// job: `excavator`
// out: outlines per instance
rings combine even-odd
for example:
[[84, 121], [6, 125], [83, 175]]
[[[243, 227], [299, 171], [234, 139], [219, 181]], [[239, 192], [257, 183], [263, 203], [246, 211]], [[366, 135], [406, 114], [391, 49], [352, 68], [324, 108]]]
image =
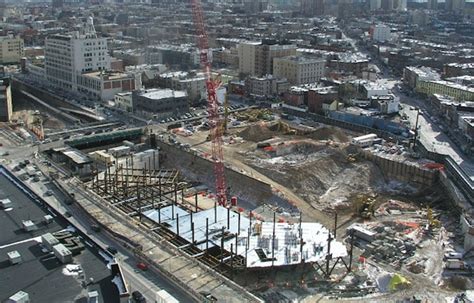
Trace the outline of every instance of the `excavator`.
[[432, 209], [429, 207], [428, 206], [427, 211], [428, 227], [430, 231], [431, 231], [440, 227], [441, 226], [441, 222], [437, 219], [434, 218]]
[[276, 125], [276, 131], [280, 132], [286, 135], [295, 135], [297, 134], [296, 130], [292, 129], [291, 128], [289, 125], [281, 120], [278, 120], [277, 124]]
[[365, 219], [369, 219], [374, 216], [375, 208], [375, 204], [376, 196], [374, 195], [358, 195], [354, 203], [356, 210], [356, 214], [360, 216], [361, 218]]

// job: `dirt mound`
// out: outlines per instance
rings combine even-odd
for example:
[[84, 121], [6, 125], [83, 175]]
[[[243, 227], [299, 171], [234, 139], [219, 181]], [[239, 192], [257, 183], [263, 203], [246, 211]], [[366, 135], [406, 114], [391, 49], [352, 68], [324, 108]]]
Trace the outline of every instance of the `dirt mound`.
[[[309, 202], [316, 208], [322, 210], [329, 210], [337, 207], [341, 207], [345, 208], [350, 207], [352, 197], [354, 193], [366, 192], [375, 192], [378, 187], [385, 183], [383, 176], [377, 167], [369, 161], [360, 161], [353, 163], [349, 162], [346, 158], [347, 154], [341, 149], [327, 147], [316, 151], [319, 146], [313, 146], [311, 154], [305, 154], [304, 152], [296, 153], [295, 152], [269, 159], [258, 159], [254, 158], [249, 164], [257, 170], [279, 183], [284, 185]], [[304, 145], [304, 150], [310, 146]]]
[[312, 132], [308, 134], [307, 133], [307, 137], [317, 140], [328, 140], [337, 141], [343, 143], [349, 142], [349, 138], [341, 129], [333, 127], [321, 127]]
[[271, 130], [268, 125], [264, 122], [261, 122], [250, 126], [246, 128], [238, 134], [241, 137], [245, 140], [250, 141], [257, 142], [267, 140], [278, 134], [278, 132], [276, 131]]

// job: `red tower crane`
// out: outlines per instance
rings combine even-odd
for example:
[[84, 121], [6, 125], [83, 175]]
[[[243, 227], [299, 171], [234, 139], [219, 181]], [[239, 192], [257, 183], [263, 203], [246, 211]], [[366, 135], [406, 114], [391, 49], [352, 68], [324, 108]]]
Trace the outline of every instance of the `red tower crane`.
[[192, 6], [193, 20], [196, 28], [197, 40], [200, 53], [200, 62], [205, 74], [206, 79], [207, 99], [207, 105], [208, 117], [210, 128], [210, 135], [212, 143], [212, 159], [214, 162], [214, 169], [216, 193], [216, 202], [220, 205], [227, 206], [226, 184], [224, 170], [224, 160], [222, 146], [222, 131], [223, 133], [222, 121], [218, 111], [218, 103], [216, 91], [220, 86], [221, 82], [219, 78], [215, 79], [212, 78], [211, 67], [211, 63], [209, 59], [209, 55], [210, 51], [207, 33], [204, 24], [204, 20], [201, 2], [200, 0], [191, 0]]

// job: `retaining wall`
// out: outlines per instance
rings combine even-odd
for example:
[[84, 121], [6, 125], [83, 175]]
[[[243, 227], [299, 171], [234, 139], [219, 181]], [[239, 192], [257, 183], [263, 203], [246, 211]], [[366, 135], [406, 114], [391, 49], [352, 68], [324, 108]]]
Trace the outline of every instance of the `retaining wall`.
[[379, 167], [386, 177], [403, 181], [409, 183], [415, 183], [418, 185], [427, 186], [431, 186], [435, 184], [438, 180], [439, 175], [439, 171], [435, 170], [431, 170], [425, 169], [408, 162], [401, 162], [382, 157], [372, 153], [368, 151], [363, 150], [362, 153], [365, 159], [369, 160], [374, 163]]
[[[211, 190], [215, 190], [214, 175], [214, 171], [213, 162], [199, 155], [193, 151], [186, 151], [176, 146], [161, 141], [157, 141], [157, 145], [160, 149], [160, 161], [163, 165], [179, 169], [186, 177], [206, 184]], [[273, 197], [272, 190], [270, 184], [258, 180], [226, 166], [225, 173], [227, 185], [230, 189], [230, 194], [235, 195], [249, 203], [259, 205]]]

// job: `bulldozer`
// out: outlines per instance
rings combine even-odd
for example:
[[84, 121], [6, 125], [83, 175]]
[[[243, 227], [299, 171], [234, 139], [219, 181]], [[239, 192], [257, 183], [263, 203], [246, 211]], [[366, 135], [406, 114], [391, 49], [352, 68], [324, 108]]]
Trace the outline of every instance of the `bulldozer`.
[[354, 202], [355, 208], [355, 213], [359, 216], [364, 219], [369, 219], [374, 216], [375, 208], [375, 204], [376, 196], [374, 195], [369, 195], [361, 194], [356, 196], [356, 198]]

